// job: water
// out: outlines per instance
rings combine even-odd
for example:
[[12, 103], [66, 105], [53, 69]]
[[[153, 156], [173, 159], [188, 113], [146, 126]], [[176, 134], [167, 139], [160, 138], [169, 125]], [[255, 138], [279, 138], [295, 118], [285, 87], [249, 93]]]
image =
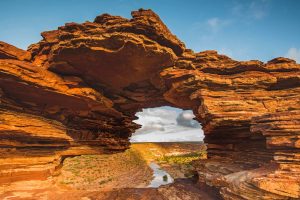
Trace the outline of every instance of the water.
[[149, 166], [153, 171], [153, 175], [154, 177], [150, 184], [149, 183], [148, 187], [155, 188], [159, 187], [159, 186], [168, 184], [173, 182], [174, 180], [167, 172], [159, 168], [161, 167], [155, 163], [151, 162]]

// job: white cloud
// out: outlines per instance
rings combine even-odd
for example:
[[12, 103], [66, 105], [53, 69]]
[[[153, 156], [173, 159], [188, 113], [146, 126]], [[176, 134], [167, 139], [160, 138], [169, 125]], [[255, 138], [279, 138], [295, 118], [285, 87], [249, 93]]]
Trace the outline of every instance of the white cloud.
[[203, 131], [200, 129], [179, 130], [177, 129], [176, 131], [170, 132], [161, 133], [159, 132], [152, 132], [145, 134], [135, 134], [135, 135], [131, 137], [131, 142], [182, 142], [187, 141], [185, 142], [196, 141], [203, 141], [204, 136], [203, 135]]
[[149, 108], [137, 113], [136, 116], [140, 118], [134, 121], [134, 122], [143, 126], [133, 134], [131, 138], [131, 142], [164, 142], [187, 141], [203, 141], [204, 136], [201, 127], [198, 122], [193, 119], [195, 117], [191, 110], [185, 111], [176, 108], [168, 107], [161, 107], [157, 108]]
[[267, 1], [252, 1], [250, 4], [249, 8], [249, 12], [250, 16], [251, 16], [255, 19], [260, 19], [264, 18], [267, 14], [267, 4], [265, 2]]
[[269, 9], [269, 1], [267, 0], [254, 0], [250, 1], [245, 1], [239, 2], [234, 5], [232, 9], [232, 13], [237, 16], [241, 18], [239, 19], [250, 20], [258, 20], [262, 19], [268, 15]]
[[208, 19], [206, 22], [206, 23], [211, 31], [216, 32], [220, 30], [224, 27], [230, 24], [230, 21], [228, 20], [223, 20], [217, 17], [215, 17]]
[[300, 63], [300, 49], [294, 48], [290, 48], [285, 56], [288, 58], [295, 60], [296, 60], [297, 63]]
[[177, 125], [188, 127], [197, 128], [201, 127], [200, 126], [200, 125], [195, 119], [194, 121], [195, 116], [191, 110], [185, 110], [187, 111], [183, 111], [180, 113], [179, 114], [176, 119], [177, 123]]

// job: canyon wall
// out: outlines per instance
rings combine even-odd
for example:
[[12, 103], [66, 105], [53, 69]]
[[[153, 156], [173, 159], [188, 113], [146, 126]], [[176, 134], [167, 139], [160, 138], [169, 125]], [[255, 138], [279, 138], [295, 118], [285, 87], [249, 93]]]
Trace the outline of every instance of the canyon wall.
[[43, 32], [41, 42], [30, 46], [26, 52], [3, 42], [0, 43], [0, 184], [8, 184], [13, 181], [33, 179], [45, 179], [56, 171], [64, 157], [85, 154], [108, 153], [123, 151], [130, 146], [128, 138], [139, 126], [133, 123], [135, 113], [143, 108], [169, 105], [185, 109], [192, 109], [198, 120], [202, 123], [208, 148], [208, 159], [198, 161], [194, 163], [199, 175], [199, 182], [217, 188], [224, 199], [296, 199], [300, 197], [300, 145], [299, 141], [300, 129], [300, 65], [294, 61], [286, 58], [276, 58], [266, 63], [254, 60], [250, 61], [236, 61], [215, 51], [207, 51], [196, 53], [186, 48], [184, 44], [170, 32], [157, 15], [150, 10], [132, 11], [132, 19], [104, 14], [96, 17], [94, 22], [76, 23], [68, 23], [54, 31]]
[[265, 63], [258, 61], [237, 62], [223, 55], [219, 55], [214, 51], [207, 51], [179, 59], [174, 68], [163, 70], [162, 75], [165, 79], [169, 89], [164, 95], [166, 99], [185, 108], [192, 106], [198, 120], [202, 122], [208, 149], [208, 160], [200, 160], [195, 163], [199, 176], [199, 181], [218, 188], [224, 199], [298, 199], [300, 194], [299, 160], [300, 108], [300, 65], [287, 58], [277, 58]]

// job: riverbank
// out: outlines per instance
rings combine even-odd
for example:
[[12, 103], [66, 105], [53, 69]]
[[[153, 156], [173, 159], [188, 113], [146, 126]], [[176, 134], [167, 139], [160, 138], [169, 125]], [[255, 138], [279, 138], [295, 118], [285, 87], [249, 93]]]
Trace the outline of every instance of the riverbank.
[[171, 177], [175, 179], [182, 178], [191, 178], [194, 174], [195, 169], [191, 163], [195, 160], [202, 159], [206, 159], [206, 147], [203, 143], [197, 142], [184, 142], [180, 143], [172, 142], [166, 143], [135, 143], [131, 145], [131, 149], [140, 153], [147, 163], [153, 162], [157, 163], [160, 167], [160, 168], [169, 173]]
[[191, 164], [192, 161], [205, 156], [204, 147], [201, 143], [175, 143], [132, 143], [131, 148], [124, 152], [107, 155], [83, 155], [65, 159], [59, 175], [56, 179], [55, 185], [61, 188], [85, 190], [109, 190], [117, 188], [142, 188], [149, 187], [149, 186], [153, 180], [153, 187], [157, 187], [164, 184], [163, 177], [165, 174], [170, 181], [174, 178], [190, 178], [193, 174], [193, 168]]
[[56, 185], [63, 188], [85, 190], [110, 190], [116, 188], [128, 188], [132, 187], [137, 188], [147, 187], [152, 179], [152, 172], [147, 163], [139, 152], [133, 149], [130, 149], [124, 152], [108, 155], [84, 155], [65, 159], [64, 163], [59, 176], [57, 178]]
[[[176, 191], [181, 191], [181, 193], [175, 195], [196, 195], [184, 190], [199, 190], [198, 186], [191, 182], [190, 177], [186, 175], [194, 170], [188, 166], [192, 160], [197, 159], [204, 155], [204, 148], [202, 144], [198, 143], [140, 143], [136, 144], [132, 144], [130, 149], [125, 152], [107, 155], [83, 155], [65, 159], [61, 168], [58, 172], [56, 176], [51, 177], [46, 181], [35, 181], [19, 183], [6, 187], [6, 192], [0, 193], [0, 199], [18, 200], [19, 199], [26, 200], [39, 199], [71, 199], [86, 200], [99, 199], [104, 200], [125, 199], [130, 196], [134, 199], [149, 199], [153, 198], [158, 200], [165, 199]], [[167, 173], [167, 182], [163, 179]], [[151, 163], [156, 163], [155, 168]], [[175, 183], [172, 183], [175, 178]], [[171, 183], [167, 185], [164, 184]]]

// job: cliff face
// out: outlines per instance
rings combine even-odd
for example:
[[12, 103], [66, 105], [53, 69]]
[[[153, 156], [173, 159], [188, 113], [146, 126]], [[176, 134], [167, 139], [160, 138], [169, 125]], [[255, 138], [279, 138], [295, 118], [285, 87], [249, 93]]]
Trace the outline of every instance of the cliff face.
[[287, 58], [276, 58], [266, 63], [255, 61], [238, 62], [214, 51], [195, 53], [185, 48], [184, 44], [173, 35], [152, 10], [140, 10], [132, 12], [132, 20], [104, 14], [97, 17], [94, 21], [81, 24], [69, 23], [57, 30], [42, 33], [43, 40], [30, 46], [27, 52], [2, 42], [0, 44], [0, 148], [0, 183], [28, 179], [43, 179], [52, 174], [65, 156], [96, 153], [109, 153], [125, 150], [129, 145], [128, 138], [139, 126], [132, 122], [135, 113], [142, 108], [167, 105], [193, 110], [198, 120], [202, 123], [206, 137], [205, 141], [208, 145], [208, 160], [196, 162], [200, 181], [217, 188], [225, 199], [254, 199], [258, 197], [265, 199], [278, 199], [299, 198], [300, 184], [299, 140], [300, 130], [300, 65]]
[[222, 196], [226, 199], [276, 199], [299, 198], [300, 177], [299, 170], [299, 140], [300, 78], [300, 65], [289, 59], [283, 58], [277, 58], [265, 63], [258, 61], [237, 62], [212, 50], [195, 54], [191, 54], [178, 59], [174, 68], [165, 69], [161, 74], [164, 79], [169, 90], [164, 95], [168, 101], [186, 108], [193, 108], [198, 120], [202, 122], [205, 135], [205, 141], [208, 147], [208, 160], [201, 160], [195, 163], [198, 170], [199, 180], [209, 185], [219, 188]]

